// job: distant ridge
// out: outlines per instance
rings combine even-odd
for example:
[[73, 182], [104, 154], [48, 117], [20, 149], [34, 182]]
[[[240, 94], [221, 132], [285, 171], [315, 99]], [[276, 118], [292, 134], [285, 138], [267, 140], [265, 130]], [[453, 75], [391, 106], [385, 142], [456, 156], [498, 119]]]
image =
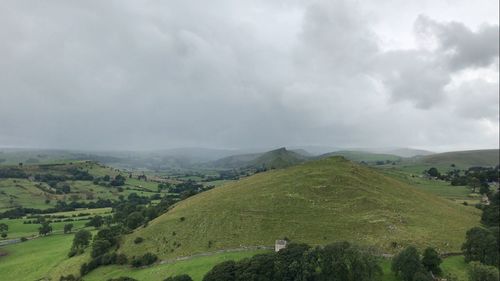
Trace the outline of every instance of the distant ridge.
[[419, 157], [418, 162], [429, 164], [444, 164], [449, 165], [454, 164], [456, 165], [469, 167], [474, 166], [494, 166], [499, 165], [499, 149], [489, 149], [485, 150], [480, 150], [458, 151], [448, 152]]
[[[284, 147], [263, 153], [248, 154], [234, 155], [222, 158], [218, 160], [207, 163], [208, 166], [219, 168], [257, 168], [274, 169], [287, 167], [301, 163], [309, 159], [309, 157], [294, 151], [288, 150]], [[307, 153], [305, 150], [303, 153]]]

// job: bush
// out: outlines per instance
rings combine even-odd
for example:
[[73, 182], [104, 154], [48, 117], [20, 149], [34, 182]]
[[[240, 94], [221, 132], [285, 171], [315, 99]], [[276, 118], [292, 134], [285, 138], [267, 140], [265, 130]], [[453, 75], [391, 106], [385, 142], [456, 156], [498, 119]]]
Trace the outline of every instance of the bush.
[[484, 265], [478, 262], [471, 262], [468, 270], [469, 280], [472, 281], [499, 281], [499, 271], [496, 267]]
[[422, 270], [423, 266], [420, 261], [419, 251], [413, 246], [408, 246], [404, 250], [394, 257], [392, 262], [391, 269], [394, 273], [404, 281], [413, 281], [413, 277], [420, 271]]
[[158, 259], [158, 257], [154, 254], [148, 252], [141, 257], [135, 257], [132, 262], [132, 266], [135, 267], [140, 267], [150, 265], [157, 261]]
[[169, 277], [163, 280], [166, 281], [193, 281], [193, 280], [189, 275], [183, 274], [181, 275]]
[[145, 240], [141, 237], [138, 237], [134, 239], [134, 243], [137, 244], [139, 244], [143, 242]]
[[108, 281], [137, 281], [139, 280], [129, 277], [120, 277], [118, 278], [108, 279]]
[[59, 280], [60, 281], [78, 281], [81, 279], [77, 277], [76, 277], [72, 274], [65, 276], [61, 276]]
[[440, 265], [442, 262], [442, 260], [436, 250], [430, 247], [425, 249], [423, 254], [422, 263], [426, 270], [431, 272], [436, 275], [437, 275], [441, 274], [441, 270]]
[[25, 242], [29, 240], [25, 237], [21, 237], [20, 240], [21, 242]]
[[116, 264], [123, 265], [128, 263], [128, 259], [126, 255], [122, 254], [118, 254], [116, 258]]

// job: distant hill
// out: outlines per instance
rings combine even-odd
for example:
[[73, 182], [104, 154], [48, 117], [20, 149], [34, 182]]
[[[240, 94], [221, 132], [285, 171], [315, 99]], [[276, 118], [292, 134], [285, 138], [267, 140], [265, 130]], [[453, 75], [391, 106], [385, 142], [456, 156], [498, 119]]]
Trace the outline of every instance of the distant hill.
[[395, 155], [387, 154], [372, 153], [368, 152], [360, 151], [337, 151], [321, 155], [317, 158], [327, 158], [333, 156], [342, 156], [347, 159], [352, 161], [359, 162], [365, 162], [390, 161], [397, 161], [401, 160], [401, 157]]
[[402, 157], [407, 157], [422, 156], [431, 155], [435, 153], [430, 151], [417, 149], [407, 148], [399, 148], [397, 149], [393, 149], [385, 151], [382, 153], [396, 155]]
[[[128, 173], [122, 173], [116, 169], [99, 164], [93, 161], [71, 161], [66, 162], [46, 164], [16, 165], [10, 166], [4, 165], [0, 166], [0, 212], [17, 207], [27, 207], [41, 209], [47, 209], [55, 206], [59, 200], [68, 203], [73, 201], [84, 202], [94, 202], [100, 199], [118, 200], [122, 196], [127, 196], [132, 193], [144, 196], [150, 196], [156, 193], [158, 183], [141, 181], [134, 177], [130, 178]], [[111, 185], [110, 181], [118, 174], [122, 174], [126, 179], [121, 187]], [[107, 175], [111, 178], [107, 181], [102, 178]]]
[[454, 164], [458, 166], [466, 167], [477, 166], [495, 166], [499, 164], [499, 149], [490, 149], [488, 150], [481, 150], [459, 151], [450, 152], [435, 154], [417, 158], [417, 162], [427, 164], [432, 164], [449, 165]]
[[234, 155], [227, 157], [208, 163], [206, 164], [209, 166], [219, 168], [228, 168], [232, 169], [239, 168], [261, 168], [270, 169], [283, 168], [298, 164], [306, 161], [309, 157], [294, 151], [288, 150], [285, 148], [281, 148], [263, 153], [248, 154]]
[[[138, 256], [146, 252], [152, 252], [163, 258], [169, 258], [219, 250], [261, 245], [272, 246], [275, 240], [287, 237], [293, 241], [319, 245], [341, 240], [346, 240], [377, 247], [384, 252], [396, 252], [402, 247], [412, 244], [422, 247], [433, 246], [442, 252], [459, 251], [467, 230], [478, 224], [480, 211], [476, 208], [455, 203], [418, 190], [393, 178], [386, 176], [377, 170], [348, 161], [341, 157], [330, 157], [289, 167], [256, 174], [197, 195], [180, 202], [167, 213], [153, 220], [145, 227], [138, 228], [131, 234], [126, 236], [120, 250], [129, 256]], [[140, 244], [133, 243], [138, 236], [145, 240]], [[279, 154], [285, 151], [278, 151], [274, 154]]]

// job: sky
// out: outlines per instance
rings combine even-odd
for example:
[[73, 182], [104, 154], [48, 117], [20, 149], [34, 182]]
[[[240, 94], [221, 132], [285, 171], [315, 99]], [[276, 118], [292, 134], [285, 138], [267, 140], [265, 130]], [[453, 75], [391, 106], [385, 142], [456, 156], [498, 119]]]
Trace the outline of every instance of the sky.
[[1, 0], [0, 5], [0, 146], [74, 149], [147, 150], [184, 147], [239, 148], [312, 145], [338, 147], [410, 147], [438, 151], [489, 148], [498, 148], [499, 128], [499, 0], [414, 0], [404, 1], [388, 0], [368, 1], [326, 0], [309, 1], [287, 0], [221, 1], [131, 1], [127, 0], [61, 1], [45, 1]]

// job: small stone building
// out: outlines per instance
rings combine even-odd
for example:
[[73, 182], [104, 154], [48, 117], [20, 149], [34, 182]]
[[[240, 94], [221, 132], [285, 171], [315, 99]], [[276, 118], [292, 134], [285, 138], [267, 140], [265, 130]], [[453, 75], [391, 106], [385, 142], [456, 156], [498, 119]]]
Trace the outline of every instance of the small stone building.
[[275, 243], [275, 252], [277, 252], [287, 247], [287, 241], [285, 240], [276, 240]]

